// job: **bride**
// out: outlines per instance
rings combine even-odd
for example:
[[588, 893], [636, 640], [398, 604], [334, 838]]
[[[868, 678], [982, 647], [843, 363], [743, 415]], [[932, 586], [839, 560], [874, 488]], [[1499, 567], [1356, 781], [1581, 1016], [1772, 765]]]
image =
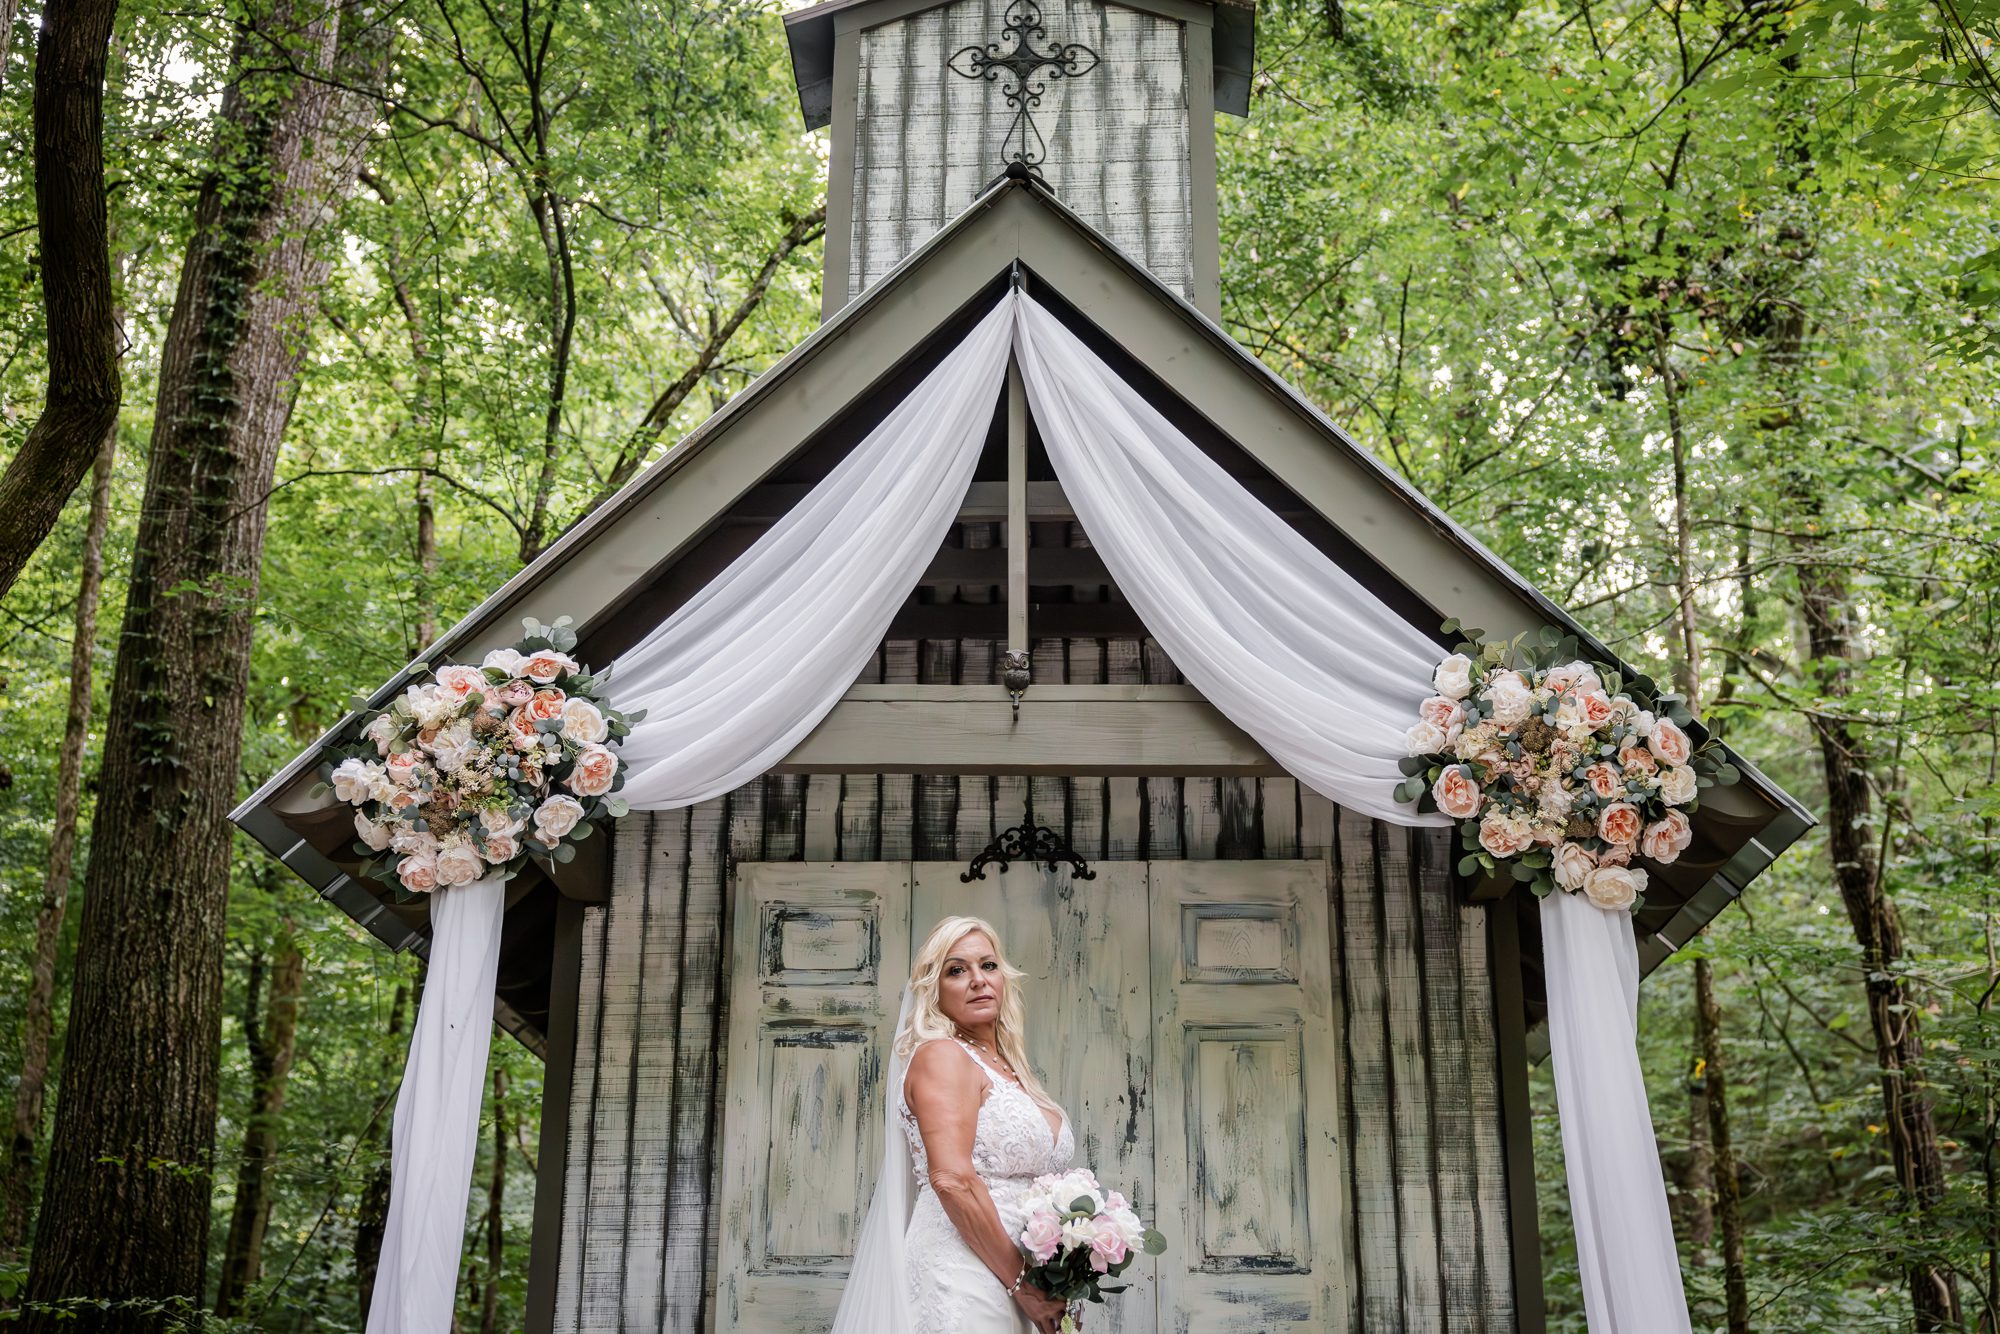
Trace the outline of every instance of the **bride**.
[[1055, 1334], [1066, 1305], [1026, 1281], [1026, 1259], [1016, 1240], [1025, 1220], [1018, 1202], [1035, 1177], [1070, 1167], [1075, 1141], [1067, 1117], [1033, 1074], [1024, 1057], [1024, 1002], [1016, 983], [1025, 975], [1006, 961], [995, 930], [977, 917], [950, 917], [937, 925], [916, 956], [904, 995], [890, 1067], [883, 1165], [831, 1334]]

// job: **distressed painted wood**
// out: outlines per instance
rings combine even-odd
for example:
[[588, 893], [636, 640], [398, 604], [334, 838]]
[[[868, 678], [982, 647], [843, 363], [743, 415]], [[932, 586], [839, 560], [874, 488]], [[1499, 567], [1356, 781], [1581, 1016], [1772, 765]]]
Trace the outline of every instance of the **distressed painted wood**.
[[[1050, 80], [1035, 118], [1048, 143], [1042, 174], [1060, 198], [1125, 252], [1186, 294], [1192, 295], [1192, 187], [1185, 41], [1181, 23], [1096, 0], [1040, 0], [1050, 40], [1085, 43], [1106, 58], [1083, 78]], [[1006, 168], [1004, 142], [1012, 115], [995, 84], [952, 73], [947, 62], [962, 47], [999, 42], [1009, 0], [961, 0], [860, 33], [848, 298], [860, 294], [965, 207]]]
[[[681, 1024], [704, 1020], [687, 1001], [642, 1012], [641, 991], [682, 988], [683, 934], [700, 919], [691, 890], [706, 876], [722, 886], [741, 863], [801, 860], [813, 795], [805, 775], [773, 775], [690, 813], [634, 817], [616, 830], [612, 902], [586, 915], [555, 1329], [619, 1330], [630, 1293], [659, 1304], [658, 1329], [704, 1333], [717, 1327], [723, 1254], [717, 1228], [672, 1222], [714, 1215], [737, 1192], [723, 1163], [721, 1097], [735, 1058], [725, 1047], [711, 1073], [700, 1070], [705, 1046], [680, 1035]], [[1384, 873], [1410, 879], [1402, 901], [1419, 994], [1402, 1022], [1423, 1036], [1414, 1056], [1435, 1183], [1429, 1246], [1441, 1297], [1441, 1316], [1429, 1324], [1410, 1317], [1402, 1295], [1413, 1248], [1398, 1212], [1397, 1109], [1414, 1095], [1393, 1081], [1382, 889], [1376, 884], [1375, 826], [1286, 779], [1264, 778], [1215, 799], [1214, 851], [1238, 857], [1329, 859], [1338, 869], [1327, 921], [1337, 1115], [1331, 1120], [1348, 1207], [1333, 1233], [1354, 1302], [1350, 1330], [1512, 1331], [1516, 1304], [1484, 906], [1459, 904], [1437, 865], [1420, 859]], [[1012, 823], [1026, 779], [965, 784], [955, 775], [847, 775], [835, 790], [830, 825], [840, 861], [958, 860], [961, 795], [971, 801], [964, 832], [990, 831], [997, 814]], [[1038, 818], [1061, 829], [1101, 823], [1105, 863], [1182, 858], [1204, 779], [1096, 777], [1035, 784]], [[640, 1218], [628, 1238], [624, 1200], [635, 1053], [641, 1078], [661, 1086], [655, 1096], [681, 1109], [670, 1139], [674, 1150], [667, 1181], [653, 1196], [668, 1213], [662, 1252]], [[885, 644], [884, 672], [954, 683], [961, 644]], [[1103, 644], [1104, 673], [1143, 676], [1146, 653], [1134, 640]], [[664, 1267], [650, 1289], [626, 1272], [637, 1250]], [[724, 966], [707, 993], [727, 1001], [737, 975]], [[717, 1018], [732, 1043], [741, 1035], [730, 1003]], [[1459, 1226], [1467, 1200], [1453, 1176], [1462, 1176], [1473, 1212], [1471, 1233]], [[691, 971], [719, 969], [697, 949], [686, 956]], [[693, 844], [685, 857], [658, 846], [677, 837]], [[1381, 829], [1381, 838], [1408, 841], [1405, 831]], [[1064, 793], [1060, 806], [1045, 809], [1052, 790]], [[689, 1115], [706, 1098], [709, 1115]]]
[[715, 1329], [753, 1334], [802, 1334], [827, 1328], [873, 1186], [883, 1115], [881, 1085], [893, 1036], [898, 985], [909, 960], [907, 863], [748, 863], [737, 868], [741, 894], [732, 947], [730, 1068], [737, 1073], [727, 1089], [721, 1180], [739, 1184], [721, 1196], [721, 1263]]
[[[1108, 1186], [1128, 1192], [1143, 1211], [1153, 1209], [1152, 1037], [1146, 868], [1142, 863], [1105, 864], [1093, 882], [1071, 882], [1068, 872], [1022, 867], [968, 884], [960, 882], [963, 863], [920, 863], [913, 869], [913, 949], [934, 923], [951, 914], [977, 915], [994, 923], [1010, 958], [1028, 973], [1027, 1047], [1051, 1093], [1070, 1115], [1080, 1162], [1091, 1166]], [[1134, 1288], [1116, 1302], [1091, 1312], [1090, 1326], [1118, 1334], [1154, 1334], [1154, 1261], [1144, 1257], [1123, 1276]]]
[[1150, 862], [1157, 1177], [1160, 1200], [1180, 1213], [1171, 1251], [1159, 1263], [1160, 1302], [1174, 1329], [1234, 1334], [1322, 1331], [1343, 1320], [1349, 1295], [1337, 1239], [1342, 1213], [1329, 949], [1327, 867], [1320, 861], [1239, 862], [1208, 869], [1191, 862]]

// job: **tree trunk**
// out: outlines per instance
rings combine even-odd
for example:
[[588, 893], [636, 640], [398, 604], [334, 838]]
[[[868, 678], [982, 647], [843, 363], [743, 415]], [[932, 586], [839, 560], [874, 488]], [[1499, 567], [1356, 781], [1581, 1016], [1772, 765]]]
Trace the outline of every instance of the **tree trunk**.
[[337, 49], [341, 10], [278, 8], [252, 17], [239, 40], [161, 360], [149, 464], [112, 693], [67, 1034], [42, 1217], [28, 1285], [28, 1330], [66, 1328], [59, 1307], [80, 1298], [108, 1301], [94, 1329], [159, 1330], [174, 1312], [199, 1308], [206, 1254], [222, 993], [222, 954], [231, 843], [226, 817], [236, 784], [269, 487], [308, 327], [328, 266], [314, 238], [365, 137], [365, 123], [327, 83], [274, 71], [271, 52], [290, 49], [303, 64], [325, 67]]
[[504, 1251], [504, 1224], [503, 1211], [507, 1164], [507, 1121], [504, 1102], [507, 1086], [505, 1072], [497, 1064], [493, 1071], [494, 1149], [488, 1201], [486, 1266], [480, 1328], [481, 1334], [498, 1334], [499, 1280]]
[[[392, 1180], [389, 1160], [386, 1154], [374, 1168], [362, 1193], [357, 1213], [355, 1240], [355, 1270], [361, 1327], [366, 1326], [378, 1268]], [[379, 1107], [363, 1131], [363, 1147], [372, 1147], [386, 1127], [393, 1127], [389, 1117], [389, 1091], [403, 1054], [400, 1038], [411, 987], [400, 982], [395, 990], [388, 1026], [380, 1088], [384, 1091]]]
[[106, 433], [97, 457], [85, 536], [74, 623], [67, 712], [55, 794], [55, 821], [48, 852], [48, 868], [37, 918], [24, 1025], [22, 1065], [15, 1095], [12, 1142], [0, 1214], [0, 1258], [14, 1259], [25, 1244], [48, 1077], [56, 966], [73, 876], [83, 771], [92, 714], [97, 615], [103, 575], [103, 547], [108, 526], [110, 486], [116, 459], [116, 422]]
[[1733, 1154], [1721, 1038], [1721, 1012], [1715, 997], [1711, 964], [1706, 958], [1696, 958], [1694, 965], [1697, 1024], [1703, 1061], [1706, 1108], [1715, 1187], [1715, 1210], [1722, 1234], [1728, 1330], [1732, 1334], [1748, 1334], [1749, 1327], [1744, 1237], [1740, 1203], [1740, 1181]]
[[1702, 1044], [1700, 1007], [1698, 998], [1695, 1013], [1696, 1056], [1694, 1072], [1688, 1083], [1688, 1127], [1689, 1151], [1681, 1183], [1684, 1215], [1690, 1249], [1690, 1264], [1706, 1268], [1712, 1261], [1711, 1251], [1715, 1238], [1714, 1189], [1714, 1168], [1709, 1127], [1705, 1070], [1700, 1055]]
[[58, 520], [69, 497], [115, 427], [120, 400], [119, 333], [111, 277], [103, 170], [103, 92], [116, 0], [52, 0], [42, 12], [33, 99], [34, 168], [43, 295], [48, 341], [48, 376], [42, 413], [0, 479], [0, 596], [4, 596]]
[[297, 1017], [304, 976], [304, 959], [288, 923], [270, 979], [266, 1018], [260, 1035], [257, 1031], [254, 982], [245, 1031], [251, 1047], [252, 1085], [230, 1224], [215, 1307], [217, 1316], [238, 1315], [246, 1294], [261, 1276], [262, 1251], [271, 1207], [269, 1173], [276, 1156], [279, 1123], [296, 1046]]

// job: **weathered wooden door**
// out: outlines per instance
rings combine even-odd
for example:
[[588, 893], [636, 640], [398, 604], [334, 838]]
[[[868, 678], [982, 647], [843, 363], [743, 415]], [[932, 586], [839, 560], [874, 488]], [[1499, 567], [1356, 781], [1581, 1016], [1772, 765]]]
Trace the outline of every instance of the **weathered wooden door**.
[[910, 884], [908, 863], [747, 863], [739, 866], [733, 945], [717, 1329], [776, 1334], [805, 1334], [829, 1327], [872, 1189], [882, 1137], [882, 1082], [909, 960]]
[[1150, 863], [1158, 1195], [1166, 1205], [1160, 1225], [1172, 1241], [1157, 1270], [1163, 1328], [1207, 1334], [1302, 1334], [1344, 1328], [1347, 1298], [1338, 1230], [1344, 1215], [1336, 1133], [1339, 1025], [1333, 1009], [1325, 863], [1312, 861], [1196, 862]]
[[883, 1078], [901, 984], [914, 948], [941, 917], [965, 913], [993, 920], [1013, 961], [1028, 973], [1029, 1051], [1074, 1122], [1080, 1162], [1129, 1195], [1170, 1240], [1166, 1257], [1139, 1260], [1125, 1276], [1134, 1289], [1089, 1315], [1092, 1329], [1129, 1334], [1343, 1329], [1346, 1295], [1340, 1268], [1341, 1183], [1335, 1164], [1337, 1028], [1333, 1011], [1324, 862], [1098, 862], [1092, 882], [1022, 866], [966, 885], [960, 863], [743, 864], [738, 870], [716, 1330], [807, 1334], [828, 1328], [873, 1183]]

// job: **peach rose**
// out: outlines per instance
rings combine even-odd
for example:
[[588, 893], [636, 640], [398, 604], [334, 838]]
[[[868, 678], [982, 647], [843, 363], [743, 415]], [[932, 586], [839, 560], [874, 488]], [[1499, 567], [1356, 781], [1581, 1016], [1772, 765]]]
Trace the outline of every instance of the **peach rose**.
[[1647, 827], [1641, 839], [1641, 850], [1644, 856], [1661, 864], [1671, 864], [1692, 842], [1691, 824], [1686, 815], [1678, 810], [1671, 810], [1660, 820]]
[[1581, 890], [1587, 877], [1597, 866], [1597, 862], [1590, 852], [1579, 844], [1566, 842], [1557, 849], [1553, 858], [1553, 874], [1557, 884], [1564, 889], [1572, 891]]
[[423, 756], [415, 751], [405, 751], [389, 755], [384, 766], [389, 778], [400, 786], [415, 786], [418, 782]]
[[480, 668], [457, 664], [440, 668], [435, 676], [440, 687], [454, 695], [463, 698], [475, 692], [484, 693], [489, 686]]
[[614, 753], [602, 745], [591, 745], [585, 747], [577, 756], [566, 783], [577, 795], [588, 797], [600, 796], [610, 791], [616, 776], [618, 764]]
[[1619, 754], [1619, 762], [1629, 771], [1635, 770], [1649, 775], [1657, 772], [1659, 763], [1650, 750], [1639, 746], [1627, 745]]
[[1577, 695], [1577, 711], [1579, 719], [1593, 730], [1601, 729], [1611, 722], [1616, 712], [1609, 696], [1598, 689], [1587, 689]]
[[1591, 765], [1585, 770], [1584, 779], [1595, 796], [1602, 800], [1608, 800], [1621, 794], [1624, 786], [1623, 776], [1617, 768], [1607, 763], [1600, 762]]
[[438, 884], [447, 886], [473, 883], [485, 872], [485, 866], [476, 846], [468, 836], [458, 835], [448, 840], [437, 854], [435, 868]]
[[512, 743], [517, 750], [530, 751], [539, 748], [541, 735], [524, 705], [514, 710], [505, 721], [512, 735]]
[[525, 658], [519, 668], [521, 675], [541, 685], [548, 685], [565, 673], [578, 671], [579, 664], [567, 655], [553, 650], [543, 650]]
[[1440, 811], [1450, 818], [1460, 820], [1469, 819], [1476, 815], [1484, 801], [1484, 794], [1464, 765], [1454, 765], [1444, 769], [1432, 787], [1432, 794]]
[[1630, 845], [1636, 843], [1643, 831], [1643, 816], [1637, 806], [1627, 802], [1613, 802], [1600, 812], [1597, 827], [1598, 836], [1606, 842], [1615, 845]]
[[1632, 845], [1620, 844], [1598, 851], [1595, 855], [1599, 866], [1629, 866], [1633, 853]]
[[1464, 725], [1464, 709], [1458, 702], [1440, 695], [1435, 695], [1426, 699], [1419, 707], [1419, 716], [1422, 721], [1429, 723], [1444, 733], [1450, 733], [1451, 729]]
[[398, 876], [405, 889], [413, 893], [427, 893], [436, 889], [439, 884], [435, 859], [428, 854], [416, 855], [404, 856], [397, 869]]
[[488, 833], [484, 839], [483, 856], [487, 862], [497, 865], [511, 860], [520, 853], [516, 830], [502, 830]]
[[1643, 870], [1617, 866], [1601, 866], [1586, 877], [1583, 888], [1584, 895], [1600, 908], [1614, 911], [1631, 909], [1639, 893], [1643, 892], [1647, 878]]
[[561, 690], [553, 688], [542, 688], [535, 691], [530, 699], [521, 707], [530, 719], [537, 721], [556, 721], [562, 718], [567, 698]]
[[1685, 732], [1669, 719], [1659, 718], [1654, 721], [1648, 736], [1648, 744], [1653, 754], [1660, 760], [1671, 765], [1686, 765], [1691, 758], [1692, 744]]
[[1479, 840], [1482, 847], [1498, 859], [1515, 856], [1530, 849], [1534, 843], [1532, 828], [1528, 822], [1490, 811], [1481, 822]]

